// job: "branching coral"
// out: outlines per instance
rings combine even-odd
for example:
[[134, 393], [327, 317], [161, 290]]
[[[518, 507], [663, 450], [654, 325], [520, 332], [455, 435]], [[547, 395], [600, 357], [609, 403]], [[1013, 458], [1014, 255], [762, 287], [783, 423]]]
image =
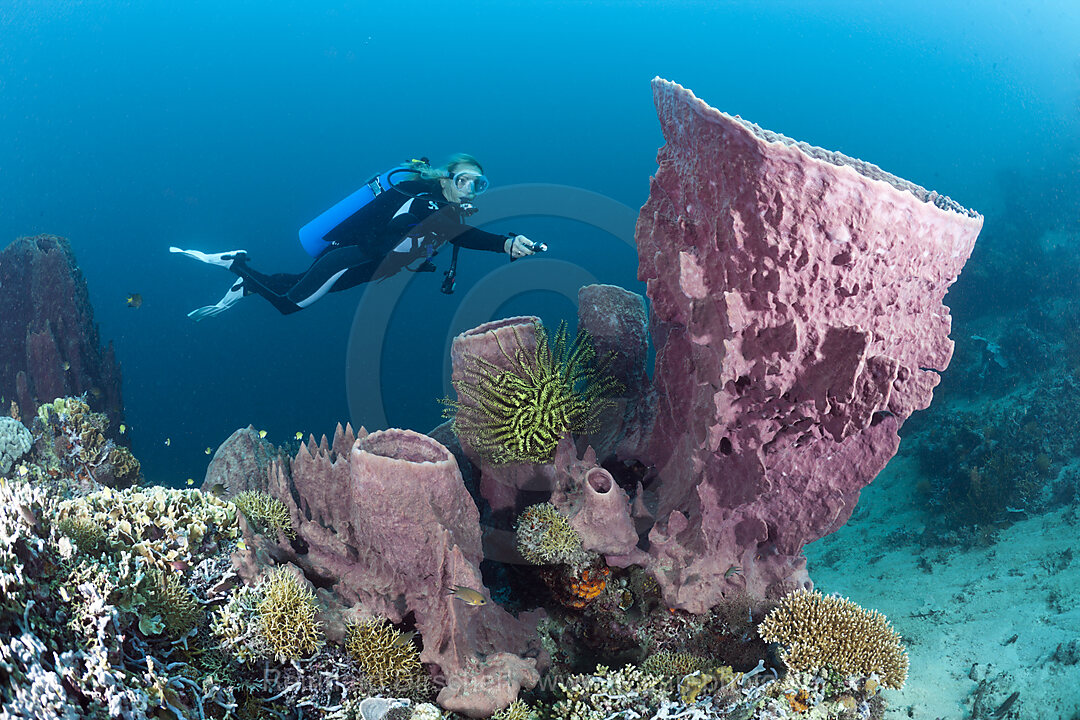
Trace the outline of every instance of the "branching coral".
[[322, 645], [321, 623], [316, 619], [317, 607], [314, 595], [287, 567], [281, 566], [254, 586], [241, 586], [234, 591], [228, 603], [217, 610], [211, 622], [211, 632], [220, 639], [222, 647], [228, 650], [242, 663], [251, 663], [258, 660], [271, 658], [282, 663], [308, 656]]
[[365, 674], [374, 685], [398, 692], [415, 686], [421, 677], [421, 668], [417, 648], [411, 641], [411, 635], [403, 634], [383, 619], [372, 618], [348, 627], [345, 647]]
[[287, 567], [280, 567], [267, 577], [262, 585], [262, 597], [256, 608], [260, 631], [277, 661], [284, 662], [306, 656], [318, 649], [322, 642], [321, 624], [316, 618], [317, 607], [313, 593], [299, 581]]
[[507, 707], [495, 713], [490, 720], [533, 720], [537, 715], [528, 704], [520, 700], [516, 700]]
[[166, 572], [153, 567], [147, 574], [148, 586], [148, 595], [147, 610], [160, 616], [166, 632], [173, 637], [183, 637], [194, 628], [202, 617], [202, 610], [197, 600], [188, 588], [179, 574], [175, 572]]
[[715, 666], [716, 662], [707, 658], [683, 652], [660, 651], [649, 656], [641, 665], [642, 670], [649, 673], [668, 676], [680, 677]]
[[850, 600], [801, 589], [786, 595], [758, 628], [761, 637], [768, 642], [777, 642], [786, 646], [781, 659], [792, 670], [814, 673], [824, 669], [839, 672], [846, 676], [878, 674], [884, 686], [896, 689], [903, 687], [908, 672], [908, 657], [899, 635], [892, 628], [885, 617], [876, 611], [864, 609]]
[[602, 413], [611, 403], [609, 396], [619, 390], [620, 384], [608, 373], [613, 355], [599, 360], [587, 333], [579, 333], [572, 342], [568, 342], [566, 326], [563, 322], [552, 340], [541, 325], [536, 326], [536, 351], [528, 353], [519, 341], [512, 352], [499, 346], [508, 365], [506, 369], [478, 356], [466, 361], [463, 378], [454, 382], [459, 401], [445, 399], [445, 416], [453, 419], [454, 432], [491, 464], [550, 462], [561, 437], [567, 433], [580, 433], [594, 430]]
[[595, 675], [574, 675], [557, 684], [562, 698], [554, 706], [554, 716], [568, 720], [602, 720], [613, 717], [647, 717], [650, 709], [661, 705], [669, 694], [663, 677], [643, 672], [632, 665], [613, 671], [604, 666], [598, 666]]
[[553, 504], [545, 502], [527, 507], [519, 516], [516, 527], [517, 547], [522, 556], [531, 563], [539, 565], [552, 564], [578, 565], [588, 562], [590, 558], [583, 548], [580, 536], [567, 519]]
[[252, 490], [239, 493], [232, 501], [245, 516], [256, 532], [264, 534], [269, 531], [280, 532], [295, 540], [296, 536], [287, 506], [281, 501], [264, 492]]

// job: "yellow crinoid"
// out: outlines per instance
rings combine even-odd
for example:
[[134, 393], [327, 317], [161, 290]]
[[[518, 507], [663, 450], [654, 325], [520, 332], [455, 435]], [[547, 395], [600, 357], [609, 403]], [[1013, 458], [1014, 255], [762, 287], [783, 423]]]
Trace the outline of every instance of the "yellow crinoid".
[[581, 331], [572, 342], [568, 341], [566, 323], [561, 323], [554, 337], [550, 337], [542, 325], [537, 324], [535, 351], [527, 351], [519, 341], [511, 352], [500, 346], [505, 364], [500, 366], [484, 358], [473, 356], [466, 360], [463, 376], [454, 382], [460, 400], [445, 399], [445, 417], [452, 418], [455, 433], [487, 461], [496, 465], [515, 463], [546, 463], [552, 460], [559, 440], [567, 433], [586, 433], [596, 430], [601, 413], [613, 404], [610, 397], [621, 390], [621, 384], [608, 372], [614, 354], [599, 359], [587, 333]]

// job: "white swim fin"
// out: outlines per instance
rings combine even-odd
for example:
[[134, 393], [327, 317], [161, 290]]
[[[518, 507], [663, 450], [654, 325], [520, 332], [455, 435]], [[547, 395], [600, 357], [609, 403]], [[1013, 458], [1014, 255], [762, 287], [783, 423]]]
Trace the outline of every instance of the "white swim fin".
[[169, 248], [170, 252], [182, 254], [205, 263], [215, 265], [229, 269], [238, 257], [247, 255], [247, 250], [240, 250], [228, 251], [220, 253], [205, 253], [195, 250], [186, 250], [174, 246]]
[[243, 283], [243, 278], [238, 278], [217, 304], [198, 308], [188, 313], [188, 317], [197, 321], [220, 314], [234, 305], [244, 296]]

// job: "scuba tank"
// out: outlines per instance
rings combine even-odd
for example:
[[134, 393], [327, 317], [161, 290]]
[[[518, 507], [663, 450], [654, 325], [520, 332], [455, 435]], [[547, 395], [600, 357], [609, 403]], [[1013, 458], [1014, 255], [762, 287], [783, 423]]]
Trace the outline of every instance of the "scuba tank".
[[299, 230], [299, 239], [306, 252], [313, 257], [318, 257], [331, 243], [324, 239], [332, 230], [372, 201], [379, 195], [400, 183], [413, 178], [422, 170], [428, 167], [429, 163], [427, 158], [411, 160], [373, 177], [360, 188], [322, 213]]

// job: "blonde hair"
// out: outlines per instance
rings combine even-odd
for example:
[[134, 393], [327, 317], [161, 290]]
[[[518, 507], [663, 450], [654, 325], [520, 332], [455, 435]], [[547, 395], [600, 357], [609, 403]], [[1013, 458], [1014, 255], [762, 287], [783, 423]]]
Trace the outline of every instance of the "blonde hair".
[[483, 174], [483, 168], [479, 161], [472, 155], [465, 153], [457, 153], [450, 156], [443, 165], [435, 168], [428, 166], [424, 167], [419, 170], [419, 176], [426, 180], [446, 178], [452, 176], [455, 170], [461, 166], [466, 165], [471, 165], [477, 167]]

